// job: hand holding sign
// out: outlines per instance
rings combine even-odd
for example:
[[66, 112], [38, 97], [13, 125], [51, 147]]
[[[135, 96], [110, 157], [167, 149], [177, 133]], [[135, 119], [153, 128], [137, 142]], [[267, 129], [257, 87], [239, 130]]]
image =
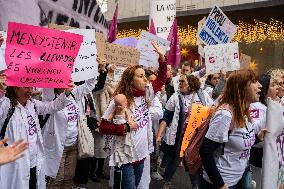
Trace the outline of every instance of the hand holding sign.
[[6, 83], [5, 85], [6, 81], [6, 75], [4, 74], [0, 74], [0, 90], [5, 90], [6, 88]]
[[154, 51], [158, 54], [160, 59], [164, 62], [165, 60], [165, 53], [158, 44], [154, 41], [151, 42], [151, 43], [154, 48]]
[[0, 47], [1, 47], [4, 41], [4, 38], [0, 32]]

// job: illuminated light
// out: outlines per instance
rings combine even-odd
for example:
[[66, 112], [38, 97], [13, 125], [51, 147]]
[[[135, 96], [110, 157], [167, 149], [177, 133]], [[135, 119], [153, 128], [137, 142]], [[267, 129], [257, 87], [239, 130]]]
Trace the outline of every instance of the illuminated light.
[[184, 57], [186, 57], [188, 54], [188, 52], [186, 48], [182, 48], [181, 52], [181, 56]]
[[[237, 25], [237, 31], [232, 40], [232, 42], [242, 42], [248, 44], [258, 42], [263, 42], [264, 40], [279, 41], [277, 40], [284, 41], [284, 24], [277, 20], [271, 18], [269, 23], [261, 22], [255, 19], [255, 24], [250, 24], [243, 21], [239, 21]], [[183, 27], [179, 26], [178, 28], [179, 40], [181, 46], [196, 46], [197, 37], [197, 28], [189, 25], [187, 27]], [[134, 37], [139, 38], [141, 31], [146, 29], [138, 28], [140, 29], [132, 29], [119, 31], [116, 38], [130, 37]]]
[[257, 69], [257, 65], [255, 61], [255, 60], [249, 63], [249, 69], [256, 70]]

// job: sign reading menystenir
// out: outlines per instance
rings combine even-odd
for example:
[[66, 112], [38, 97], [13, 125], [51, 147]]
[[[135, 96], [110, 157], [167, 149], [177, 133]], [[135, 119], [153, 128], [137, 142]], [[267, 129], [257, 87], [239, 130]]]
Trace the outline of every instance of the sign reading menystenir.
[[236, 26], [232, 23], [229, 19], [222, 11], [218, 6], [214, 6], [202, 27], [200, 31], [198, 31], [198, 38], [206, 45], [212, 45], [230, 43], [233, 37], [237, 30]]

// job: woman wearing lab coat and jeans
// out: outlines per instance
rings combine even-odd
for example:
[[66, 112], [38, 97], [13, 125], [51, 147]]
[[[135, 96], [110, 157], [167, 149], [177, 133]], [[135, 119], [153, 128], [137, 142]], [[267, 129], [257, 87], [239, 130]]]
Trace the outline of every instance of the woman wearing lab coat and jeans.
[[[85, 112], [85, 100], [84, 96], [86, 96], [93, 91], [94, 92], [103, 89], [107, 74], [107, 72], [100, 74], [98, 78], [98, 84], [95, 78], [87, 80], [84, 84], [74, 87], [71, 93], [71, 101], [63, 110], [56, 112], [50, 116], [44, 127], [43, 132], [44, 146], [46, 154], [46, 175], [51, 177], [48, 187], [50, 189], [70, 189], [73, 184], [73, 178], [75, 174], [75, 171], [77, 159], [77, 141], [78, 131], [77, 126], [78, 120], [78, 116], [82, 116]], [[61, 91], [60, 89], [53, 90], [58, 97]]]
[[38, 115], [53, 113], [62, 109], [70, 102], [69, 96], [71, 89], [65, 89], [65, 92], [59, 95], [57, 99], [51, 102], [45, 103], [37, 100], [31, 99], [31, 94], [33, 91], [31, 87], [8, 87], [6, 90], [6, 97], [2, 96], [0, 99], [0, 129], [2, 129], [5, 120], [8, 114], [9, 109], [14, 105], [15, 109], [7, 125], [5, 136], [9, 137], [8, 145], [19, 139], [23, 139], [27, 140], [29, 145], [27, 150], [24, 152], [24, 156], [14, 162], [1, 166], [0, 167], [0, 185], [2, 189], [46, 189], [44, 166], [45, 161], [43, 142], [40, 125], [39, 124]]

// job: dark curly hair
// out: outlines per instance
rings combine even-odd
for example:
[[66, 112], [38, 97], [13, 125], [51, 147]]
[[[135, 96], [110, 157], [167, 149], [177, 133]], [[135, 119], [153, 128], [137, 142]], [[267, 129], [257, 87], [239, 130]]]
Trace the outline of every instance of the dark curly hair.
[[190, 74], [191, 75], [188, 75], [186, 76], [190, 91], [192, 92], [196, 92], [200, 89], [201, 83], [198, 77], [195, 76]]

